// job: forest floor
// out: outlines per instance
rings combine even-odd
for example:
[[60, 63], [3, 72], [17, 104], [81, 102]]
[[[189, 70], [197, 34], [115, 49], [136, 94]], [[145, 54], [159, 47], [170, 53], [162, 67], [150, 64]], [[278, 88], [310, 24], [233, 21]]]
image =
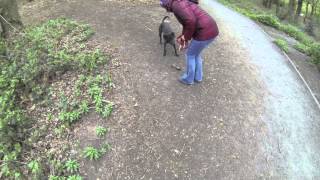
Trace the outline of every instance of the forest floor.
[[[205, 77], [203, 83], [187, 86], [179, 83], [178, 78], [182, 72], [172, 66], [184, 67], [184, 54], [180, 51], [180, 57], [175, 57], [170, 50], [166, 57], [162, 56], [163, 49], [159, 42], [157, 30], [162, 17], [168, 14], [156, 3], [131, 3], [126, 1], [88, 0], [62, 0], [60, 1], [35, 1], [24, 5], [21, 12], [25, 24], [32, 24], [58, 17], [65, 17], [90, 24], [96, 32], [93, 39], [103, 46], [105, 42], [110, 42], [117, 52], [118, 62], [111, 71], [115, 86], [112, 92], [112, 100], [115, 104], [115, 110], [109, 122], [104, 122], [93, 113], [86, 117], [73, 131], [75, 138], [80, 141], [80, 148], [85, 147], [89, 144], [99, 144], [101, 140], [93, 138], [95, 132], [94, 128], [97, 124], [105, 123], [110, 129], [107, 138], [113, 149], [99, 161], [81, 161], [80, 173], [87, 179], [260, 179], [289, 179], [318, 177], [319, 155], [315, 155], [319, 147], [318, 141], [316, 120], [320, 119], [320, 113], [304, 86], [288, 63], [286, 59], [267, 37], [260, 35], [262, 31], [242, 16], [233, 14], [238, 20], [239, 29], [235, 29], [228, 10], [217, 4], [205, 4], [218, 12], [213, 12], [219, 25], [221, 34], [204, 54], [205, 63], [204, 67]], [[306, 57], [301, 58], [299, 53], [288, 54], [305, 74], [310, 73]], [[255, 55], [252, 51], [251, 45], [259, 47], [262, 56], [269, 56], [274, 68], [256, 63], [254, 59], [259, 59], [260, 55]], [[255, 28], [256, 38], [241, 41], [246, 31], [250, 31]], [[315, 84], [319, 92], [319, 77], [315, 73], [309, 76]], [[178, 35], [181, 28], [170, 14], [174, 29]], [[290, 117], [298, 121], [297, 127], [289, 123]], [[304, 109], [309, 109], [310, 116]], [[267, 30], [271, 35], [272, 30]]]

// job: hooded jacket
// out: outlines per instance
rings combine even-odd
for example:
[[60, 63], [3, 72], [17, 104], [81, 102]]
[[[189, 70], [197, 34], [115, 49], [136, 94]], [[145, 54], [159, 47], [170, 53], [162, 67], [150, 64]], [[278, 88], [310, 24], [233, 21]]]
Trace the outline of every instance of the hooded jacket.
[[163, 7], [167, 9], [167, 11], [172, 12], [173, 12], [177, 19], [182, 25], [183, 29], [182, 33], [187, 41], [191, 40], [192, 38], [196, 40], [202, 41], [212, 39], [219, 35], [219, 30], [217, 25], [214, 19], [207, 13], [203, 10], [196, 4], [187, 0], [165, 0], [162, 4]]

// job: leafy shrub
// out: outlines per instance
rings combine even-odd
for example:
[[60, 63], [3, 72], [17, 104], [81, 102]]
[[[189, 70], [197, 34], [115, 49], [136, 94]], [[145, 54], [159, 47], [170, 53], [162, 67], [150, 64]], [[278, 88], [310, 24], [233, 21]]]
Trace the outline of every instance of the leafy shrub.
[[92, 160], [96, 160], [100, 158], [101, 156], [101, 154], [98, 149], [95, 148], [91, 146], [87, 147], [84, 149], [84, 157], [89, 159]]
[[79, 163], [75, 160], [68, 160], [65, 164], [65, 166], [68, 172], [73, 173], [77, 171], [78, 171], [79, 167], [80, 167]]
[[277, 17], [270, 14], [257, 14], [259, 15], [252, 16], [252, 20], [253, 19], [259, 22], [269, 26], [273, 27], [277, 29], [279, 29], [280, 25], [279, 19]]
[[276, 39], [274, 42], [280, 49], [287, 53], [289, 51], [288, 44], [284, 39]]
[[311, 46], [310, 51], [311, 57], [313, 62], [318, 65], [320, 64], [320, 43], [316, 43]]
[[39, 176], [42, 171], [42, 169], [41, 165], [38, 161], [34, 160], [30, 161], [27, 165], [27, 166], [34, 178], [34, 179], [38, 179], [41, 177]]
[[290, 25], [289, 25], [284, 24], [280, 26], [280, 30], [284, 31], [286, 33], [290, 36], [294, 38], [305, 45], [310, 45], [314, 42], [311, 37], [310, 37], [305, 33], [301, 31], [301, 30], [294, 26]]
[[301, 52], [306, 54], [309, 55], [310, 55], [310, 47], [298, 42], [298, 43], [294, 45], [294, 48]]
[[88, 158], [90, 160], [98, 160], [100, 158], [111, 149], [111, 145], [108, 143], [104, 143], [104, 145], [103, 143], [99, 149], [98, 149], [94, 147], [90, 146], [86, 147], [83, 152], [85, 158]]
[[96, 135], [100, 137], [106, 136], [104, 135], [106, 134], [108, 130], [105, 128], [101, 126], [97, 126], [99, 127], [96, 127]]

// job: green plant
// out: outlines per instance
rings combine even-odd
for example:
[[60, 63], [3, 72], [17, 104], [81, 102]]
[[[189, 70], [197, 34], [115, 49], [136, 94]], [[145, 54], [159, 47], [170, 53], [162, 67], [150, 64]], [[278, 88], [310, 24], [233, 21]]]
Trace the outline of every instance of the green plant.
[[82, 100], [79, 110], [81, 114], [84, 114], [89, 112], [89, 107], [88, 102], [84, 100], [83, 102]]
[[80, 167], [79, 163], [75, 160], [68, 160], [65, 164], [65, 166], [68, 172], [73, 173], [77, 171], [78, 171], [79, 167]]
[[58, 127], [54, 129], [54, 133], [59, 137], [62, 137], [65, 132], [66, 132], [67, 128], [68, 127], [64, 124], [63, 124]]
[[269, 26], [273, 27], [277, 29], [279, 29], [281, 24], [280, 23], [278, 18], [272, 15], [268, 14], [256, 14], [258, 15], [251, 16], [251, 18], [259, 22]]
[[67, 112], [63, 111], [59, 114], [59, 120], [61, 120], [62, 121], [70, 124], [80, 119], [81, 115], [81, 112], [75, 111], [71, 111]]
[[314, 64], [319, 65], [320, 63], [320, 43], [316, 43], [312, 45], [310, 49], [310, 52], [312, 60]]
[[65, 111], [67, 110], [68, 106], [68, 99], [65, 95], [64, 93], [60, 93], [60, 95], [59, 108]]
[[74, 175], [70, 176], [66, 179], [69, 180], [82, 180], [83, 178], [81, 176], [77, 175]]
[[106, 134], [108, 130], [105, 128], [101, 126], [97, 126], [99, 127], [96, 127], [96, 135], [100, 137], [106, 136], [104, 135]]
[[87, 147], [84, 149], [84, 157], [89, 159], [92, 160], [96, 160], [100, 158], [101, 156], [101, 155], [98, 149], [95, 148], [91, 146]]
[[40, 174], [41, 170], [41, 166], [39, 162], [35, 160], [30, 161], [27, 165], [28, 169], [30, 170], [32, 174], [36, 176]]
[[280, 26], [280, 30], [284, 31], [286, 33], [300, 42], [305, 45], [309, 45], [313, 43], [314, 41], [313, 39], [301, 30], [294, 26], [289, 24], [283, 24]]
[[51, 180], [65, 180], [66, 178], [62, 176], [56, 176], [50, 175], [48, 179]]
[[104, 79], [106, 84], [109, 86], [107, 87], [112, 87], [113, 85], [112, 79], [110, 74], [106, 74]]
[[102, 112], [102, 116], [105, 118], [110, 116], [113, 110], [113, 105], [115, 105], [111, 102], [108, 102], [108, 104], [104, 106], [104, 110]]
[[61, 174], [62, 174], [64, 170], [64, 166], [62, 162], [60, 160], [56, 159], [53, 159], [49, 161], [50, 167], [50, 168], [56, 175]]
[[48, 120], [51, 121], [53, 120], [54, 116], [52, 113], [49, 113], [48, 116]]
[[100, 151], [101, 155], [103, 155], [111, 149], [111, 145], [108, 143], [104, 143], [101, 147], [99, 151]]
[[298, 42], [298, 43], [294, 45], [294, 48], [301, 52], [306, 54], [309, 55], [310, 55], [310, 47]]
[[273, 42], [277, 45], [277, 46], [285, 52], [287, 53], [289, 51], [288, 44], [284, 39], [279, 39], [281, 38], [277, 39]]

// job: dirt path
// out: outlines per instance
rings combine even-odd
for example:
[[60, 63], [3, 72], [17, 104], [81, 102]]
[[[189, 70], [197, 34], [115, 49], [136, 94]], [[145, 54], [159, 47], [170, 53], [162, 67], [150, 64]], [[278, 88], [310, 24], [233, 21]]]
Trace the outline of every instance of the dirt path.
[[[86, 22], [93, 26], [96, 31], [95, 39], [100, 42], [109, 41], [118, 49], [120, 62], [119, 67], [112, 72], [115, 85], [113, 100], [116, 104], [116, 110], [113, 114], [113, 119], [106, 122], [111, 130], [107, 138], [112, 145], [112, 151], [102, 159], [97, 162], [83, 162], [82, 172], [86, 179], [229, 179], [263, 179], [287, 177], [278, 161], [279, 157], [278, 147], [266, 147], [266, 143], [274, 145], [273, 138], [266, 138], [271, 133], [265, 118], [266, 111], [265, 100], [270, 93], [257, 65], [251, 62], [250, 51], [240, 43], [237, 35], [229, 25], [220, 17], [218, 21], [221, 31], [221, 35], [205, 53], [205, 78], [203, 83], [193, 86], [187, 86], [180, 84], [177, 80], [181, 73], [170, 66], [173, 64], [184, 65], [184, 56], [176, 57], [169, 50], [167, 58], [162, 56], [162, 49], [158, 41], [157, 31], [159, 23], [166, 12], [157, 5], [141, 5], [133, 6], [102, 0], [61, 1], [50, 6], [50, 13], [48, 13], [48, 5], [43, 5], [37, 12], [33, 12], [32, 20], [46, 19], [50, 17], [65, 16]], [[98, 141], [91, 138], [95, 125], [102, 122], [93, 115], [88, 117], [77, 131], [82, 146]], [[175, 24], [175, 30], [179, 33], [179, 27], [172, 17]]]

